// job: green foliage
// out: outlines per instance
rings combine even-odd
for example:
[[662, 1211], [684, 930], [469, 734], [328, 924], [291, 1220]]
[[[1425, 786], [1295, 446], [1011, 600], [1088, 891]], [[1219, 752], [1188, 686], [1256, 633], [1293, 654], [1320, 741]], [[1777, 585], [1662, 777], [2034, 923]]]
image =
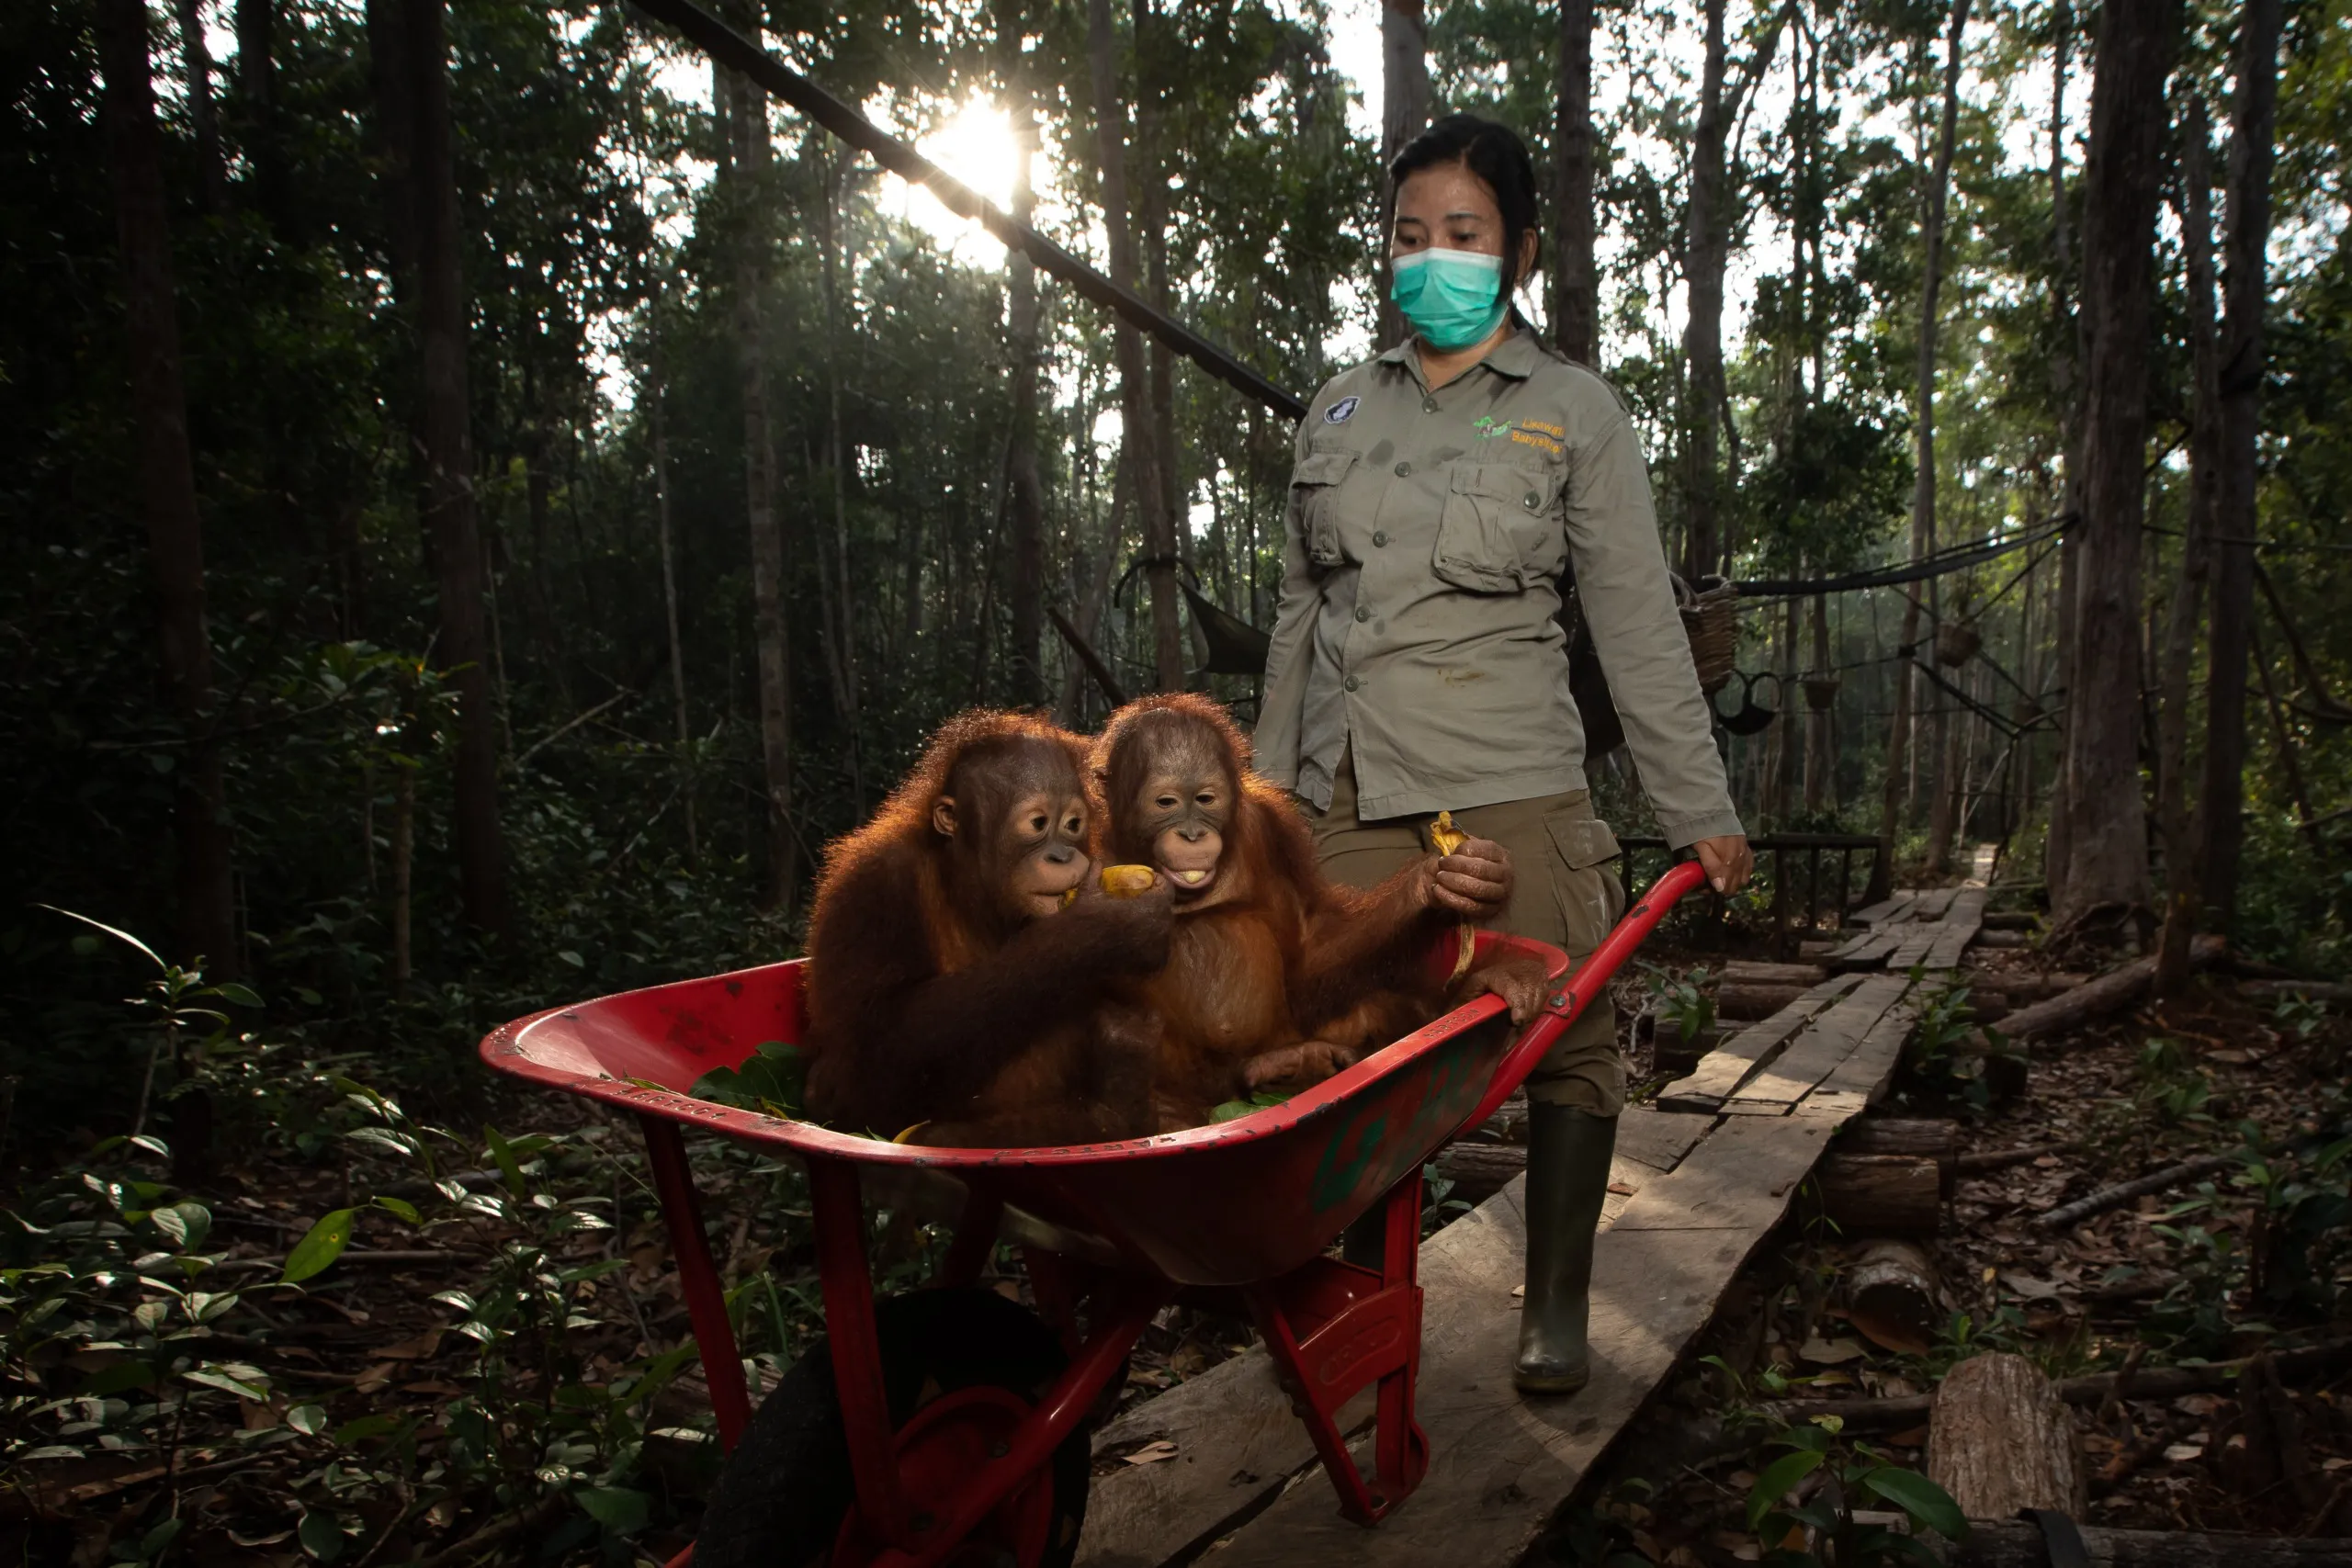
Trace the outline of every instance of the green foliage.
[[1679, 975], [1645, 962], [1641, 966], [1648, 979], [1652, 1010], [1662, 1024], [1671, 1022], [1681, 1041], [1688, 1044], [1713, 1028], [1716, 1018], [1714, 996], [1710, 988], [1713, 976], [1702, 965]]
[[789, 1120], [801, 1117], [808, 1066], [807, 1052], [797, 1044], [772, 1041], [759, 1043], [749, 1056], [732, 1067], [714, 1068], [696, 1080], [690, 1092], [696, 1097]]
[[[1783, 1428], [1771, 1441], [1787, 1450], [1759, 1472], [1746, 1502], [1746, 1521], [1764, 1549], [1763, 1561], [1781, 1568], [1874, 1568], [1881, 1564], [1935, 1564], [1941, 1560], [1920, 1540], [1918, 1532], [1932, 1532], [1956, 1543], [1967, 1538], [1968, 1523], [1950, 1494], [1923, 1475], [1894, 1463], [1862, 1442], [1843, 1438], [1840, 1418], [1831, 1416]], [[1882, 1510], [1888, 1505], [1905, 1515], [1913, 1529], [1908, 1532], [1857, 1520], [1858, 1511]], [[1791, 1500], [1802, 1483], [1818, 1473], [1821, 1479], [1801, 1502]]]

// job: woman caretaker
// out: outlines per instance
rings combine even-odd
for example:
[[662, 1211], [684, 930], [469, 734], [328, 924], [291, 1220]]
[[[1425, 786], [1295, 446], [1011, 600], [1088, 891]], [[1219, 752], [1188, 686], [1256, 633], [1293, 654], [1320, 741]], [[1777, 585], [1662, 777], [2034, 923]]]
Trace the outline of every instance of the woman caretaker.
[[[1304, 802], [1325, 870], [1344, 883], [1370, 887], [1422, 852], [1432, 814], [1451, 809], [1462, 829], [1509, 848], [1520, 879], [1504, 927], [1583, 957], [1621, 915], [1613, 836], [1590, 808], [1559, 608], [1570, 568], [1643, 784], [1669, 844], [1694, 850], [1719, 892], [1744, 886], [1751, 865], [1670, 587], [1640, 447], [1624, 411], [1604, 380], [1547, 349], [1510, 307], [1515, 284], [1534, 270], [1539, 249], [1534, 174], [1524, 143], [1507, 127], [1459, 113], [1437, 121], [1394, 161], [1393, 297], [1412, 331], [1409, 339], [1323, 387], [1296, 439], [1283, 587], [1254, 750], [1258, 769]], [[1514, 1382], [1525, 1393], [1570, 1393], [1589, 1382], [1587, 1295], [1625, 1076], [1604, 993], [1527, 1079], [1532, 1118], [1526, 1193], [1527, 1276]]]

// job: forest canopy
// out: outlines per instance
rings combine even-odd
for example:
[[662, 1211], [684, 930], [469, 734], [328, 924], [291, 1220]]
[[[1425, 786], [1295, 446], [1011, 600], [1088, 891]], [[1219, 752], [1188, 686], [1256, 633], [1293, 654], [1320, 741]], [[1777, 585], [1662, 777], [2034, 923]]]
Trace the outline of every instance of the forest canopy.
[[[523, 1006], [787, 954], [823, 845], [870, 810], [939, 719], [976, 702], [1040, 706], [1090, 728], [1121, 693], [1193, 683], [1253, 715], [1254, 678], [1210, 673], [1204, 606], [1265, 629], [1280, 570], [1293, 427], [625, 6], [481, 0], [42, 0], [0, 17], [8, 89], [0, 397], [6, 480], [7, 774], [18, 904], [0, 926], [17, 1116], [68, 1102], [104, 1122], [128, 1072], [109, 1024], [129, 960], [37, 903], [102, 919], [350, 1043], [464, 1040]], [[1749, 583], [1722, 709], [1772, 708], [1767, 728], [1724, 738], [1749, 829], [1891, 834], [1897, 863], [1939, 871], [1987, 842], [2090, 936], [2147, 941], [2185, 887], [2185, 917], [2284, 962], [2342, 958], [2349, 629], [2331, 609], [2345, 565], [2352, 288], [2345, 242], [2352, 16], [2344, 6], [1740, 5], [892, 4], [832, 10], [733, 0], [726, 21], [1165, 313], [1300, 398], [1396, 333], [1382, 299], [1385, 153], [1436, 111], [1489, 113], [1525, 133], [1551, 204], [1524, 318], [1611, 380], [1636, 419], [1679, 570]], [[1789, 589], [1948, 555], [1955, 569], [1867, 590]], [[1609, 763], [1600, 788], [1622, 828], [1645, 816], [1630, 767]]]

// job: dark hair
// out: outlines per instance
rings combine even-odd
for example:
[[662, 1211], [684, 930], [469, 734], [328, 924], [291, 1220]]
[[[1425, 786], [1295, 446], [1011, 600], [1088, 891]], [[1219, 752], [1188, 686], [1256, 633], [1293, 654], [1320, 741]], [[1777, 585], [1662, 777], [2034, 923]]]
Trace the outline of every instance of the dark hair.
[[1399, 188], [1409, 175], [1432, 167], [1458, 163], [1486, 184], [1494, 194], [1503, 224], [1501, 298], [1509, 301], [1519, 284], [1519, 259], [1524, 235], [1536, 232], [1541, 260], [1540, 218], [1535, 174], [1528, 149], [1519, 135], [1508, 126], [1464, 113], [1452, 113], [1434, 122], [1401, 148], [1389, 168], [1392, 190]]

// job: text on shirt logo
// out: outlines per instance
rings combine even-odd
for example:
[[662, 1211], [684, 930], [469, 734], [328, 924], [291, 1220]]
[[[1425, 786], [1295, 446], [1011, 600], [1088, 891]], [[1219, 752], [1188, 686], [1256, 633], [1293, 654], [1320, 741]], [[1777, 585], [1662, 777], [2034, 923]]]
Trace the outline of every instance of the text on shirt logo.
[[1530, 446], [1554, 456], [1560, 456], [1564, 449], [1560, 443], [1546, 436], [1536, 434], [1525, 429], [1512, 431], [1510, 438], [1513, 442]]
[[1352, 395], [1344, 398], [1333, 404], [1324, 416], [1325, 423], [1336, 423], [1345, 422], [1355, 412], [1360, 403], [1360, 398]]

